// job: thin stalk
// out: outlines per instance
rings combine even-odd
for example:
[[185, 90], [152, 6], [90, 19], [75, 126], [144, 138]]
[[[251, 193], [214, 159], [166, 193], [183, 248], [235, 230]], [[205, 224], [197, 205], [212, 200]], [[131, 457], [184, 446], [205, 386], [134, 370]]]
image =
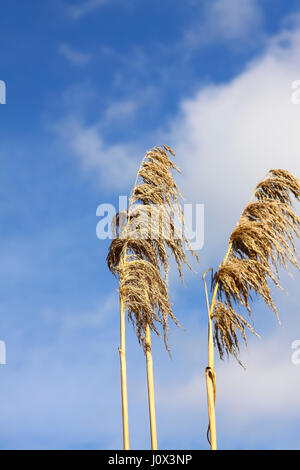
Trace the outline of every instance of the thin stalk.
[[157, 435], [156, 424], [155, 403], [154, 390], [153, 369], [153, 365], [151, 347], [151, 334], [149, 325], [147, 324], [145, 334], [146, 358], [147, 374], [148, 394], [149, 410], [150, 426], [151, 438], [151, 442], [152, 450], [157, 450]]
[[[156, 422], [155, 401], [154, 388], [153, 369], [153, 365], [151, 343], [151, 333], [149, 323], [146, 327], [145, 334], [146, 361], [147, 375], [148, 398], [149, 410], [150, 427], [151, 439], [151, 444], [152, 450], [157, 450], [157, 435]], [[138, 181], [139, 171], [138, 171], [135, 182], [134, 188], [132, 194], [133, 194]], [[141, 168], [146, 157], [145, 155], [141, 163], [140, 168]], [[129, 205], [129, 214], [132, 204], [132, 199]], [[127, 225], [128, 228], [129, 221]]]
[[[118, 348], [120, 357], [121, 385], [122, 411], [123, 435], [123, 446], [124, 450], [130, 450], [129, 437], [128, 409], [127, 381], [126, 354], [126, 340], [125, 329], [126, 307], [124, 298], [120, 295], [120, 347]], [[122, 261], [125, 264], [127, 261], [127, 249], [125, 244], [124, 255]], [[129, 203], [128, 213], [129, 215], [132, 205], [132, 198]], [[138, 178], [138, 172], [137, 174], [133, 190], [133, 193], [137, 184]], [[128, 234], [129, 218], [126, 227], [126, 234]], [[143, 164], [145, 156], [142, 161]]]
[[126, 354], [125, 331], [125, 304], [122, 298], [120, 298], [120, 345], [119, 352], [120, 358], [121, 380], [122, 411], [123, 429], [123, 444], [124, 450], [130, 450], [129, 439], [128, 411], [127, 385], [126, 360]]
[[216, 383], [216, 377], [214, 369], [214, 354], [213, 337], [212, 320], [212, 316], [209, 304], [207, 286], [205, 279], [206, 274], [213, 268], [211, 268], [205, 272], [203, 276], [203, 282], [204, 282], [208, 316], [208, 366], [205, 371], [206, 378], [207, 394], [208, 407], [209, 421], [209, 426], [208, 431], [210, 435], [210, 442], [211, 450], [216, 450], [217, 448], [216, 426], [215, 411]]
[[[214, 368], [214, 356], [213, 333], [213, 329], [212, 320], [215, 302], [217, 297], [219, 287], [219, 283], [217, 281], [214, 289], [211, 303], [209, 307], [207, 287], [205, 279], [206, 274], [211, 270], [211, 268], [205, 272], [203, 276], [203, 280], [205, 287], [205, 292], [207, 304], [208, 318], [208, 366], [205, 371], [206, 375], [207, 392], [208, 408], [209, 420], [210, 442], [211, 450], [216, 450], [217, 448], [216, 428], [215, 409], [216, 385], [216, 376]], [[221, 264], [225, 264], [230, 254], [232, 247], [232, 242], [230, 242], [224, 258]], [[251, 203], [255, 195], [255, 190], [249, 202]]]

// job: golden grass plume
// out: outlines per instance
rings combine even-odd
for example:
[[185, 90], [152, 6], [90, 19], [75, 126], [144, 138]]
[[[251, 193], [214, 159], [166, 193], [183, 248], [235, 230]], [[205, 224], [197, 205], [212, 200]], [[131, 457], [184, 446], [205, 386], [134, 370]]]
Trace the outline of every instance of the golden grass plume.
[[171, 148], [165, 145], [161, 147], [155, 147], [146, 154], [142, 161], [130, 199], [128, 211], [116, 215], [113, 226], [114, 230], [114, 238], [111, 243], [107, 259], [108, 266], [111, 272], [119, 277], [120, 296], [125, 300], [128, 316], [135, 328], [138, 339], [145, 349], [145, 333], [147, 324], [159, 336], [159, 325], [162, 326], [165, 344], [168, 351], [167, 339], [168, 323], [169, 316], [178, 326], [179, 324], [173, 313], [169, 298], [168, 287], [169, 255], [174, 255], [180, 276], [182, 277], [182, 264], [189, 266], [184, 249], [185, 242], [190, 247], [184, 231], [184, 217], [179, 201], [181, 194], [173, 178], [172, 170], [180, 171], [170, 158], [175, 155]]
[[262, 298], [268, 307], [272, 309], [278, 318], [277, 310], [271, 294], [269, 285], [270, 281], [280, 288], [278, 267], [282, 266], [287, 269], [290, 262], [300, 270], [294, 239], [300, 237], [300, 219], [295, 213], [292, 207], [292, 195], [299, 201], [300, 195], [300, 187], [299, 180], [288, 171], [278, 169], [270, 171], [266, 178], [261, 181], [256, 187], [253, 199], [246, 207], [242, 214], [238, 223], [231, 235], [229, 248], [230, 248], [228, 259], [222, 263], [212, 280], [212, 287], [218, 287], [218, 300], [214, 306], [212, 318], [214, 322], [214, 340], [221, 358], [232, 353], [238, 360], [239, 347], [238, 338], [238, 331], [246, 343], [246, 328], [255, 333], [251, 326], [237, 311], [237, 307], [244, 307], [251, 318], [251, 310], [250, 303], [253, 294]]

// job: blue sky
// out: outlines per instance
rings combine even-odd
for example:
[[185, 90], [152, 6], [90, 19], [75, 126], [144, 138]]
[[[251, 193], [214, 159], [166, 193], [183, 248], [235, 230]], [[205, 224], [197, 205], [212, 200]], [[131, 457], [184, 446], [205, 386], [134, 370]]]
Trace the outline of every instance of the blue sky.
[[[117, 282], [107, 269], [105, 259], [110, 241], [96, 238], [96, 207], [102, 203], [117, 203], [119, 195], [129, 194], [141, 158], [150, 147], [163, 143], [174, 147], [183, 175], [176, 178], [188, 202], [205, 204], [205, 240], [196, 274], [186, 272], [186, 288], [171, 274], [170, 291], [175, 313], [186, 331], [171, 328], [170, 343], [173, 355], [172, 362], [159, 339], [153, 341], [159, 448], [206, 449], [207, 416], [204, 371], [206, 364], [206, 316], [201, 275], [211, 265], [216, 269], [226, 248], [228, 237], [259, 179], [272, 167], [285, 168], [300, 176], [300, 106], [291, 104], [292, 82], [300, 79], [300, 13], [298, 1], [213, 0], [207, 1], [149, 0], [11, 1], [2, 6], [0, 18], [0, 77], [7, 85], [7, 103], [0, 106], [0, 279], [0, 339], [6, 343], [8, 364], [0, 366], [0, 449], [113, 449], [122, 447], [118, 346], [119, 338]], [[233, 361], [217, 361], [217, 426], [220, 449], [300, 448], [299, 432], [300, 404], [300, 366], [293, 365], [291, 343], [300, 337], [298, 288], [300, 275], [295, 271], [293, 279], [283, 272], [282, 283], [289, 295], [274, 291], [284, 330], [260, 302], [255, 303], [255, 325], [263, 339], [250, 338], [248, 351], [242, 351], [246, 373]], [[129, 324], [127, 334], [130, 438], [132, 448], [150, 448], [144, 355]]]

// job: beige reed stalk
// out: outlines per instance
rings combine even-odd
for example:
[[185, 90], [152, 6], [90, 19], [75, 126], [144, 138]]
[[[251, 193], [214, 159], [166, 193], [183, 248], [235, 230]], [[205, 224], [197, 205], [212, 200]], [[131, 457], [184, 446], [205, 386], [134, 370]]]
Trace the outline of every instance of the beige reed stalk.
[[120, 295], [120, 346], [119, 351], [120, 359], [121, 381], [121, 387], [122, 409], [123, 435], [123, 446], [124, 450], [130, 450], [129, 435], [128, 412], [127, 384], [126, 359], [126, 350], [125, 327], [125, 303], [122, 297]]
[[[256, 334], [251, 325], [240, 315], [235, 311], [234, 304], [244, 307], [251, 316], [249, 300], [251, 291], [262, 297], [265, 302], [274, 312], [278, 318], [277, 311], [270, 293], [267, 281], [271, 280], [277, 287], [281, 288], [279, 284], [278, 263], [287, 269], [287, 261], [291, 262], [294, 266], [300, 269], [297, 259], [298, 255], [295, 246], [293, 237], [299, 238], [300, 219], [292, 210], [291, 193], [298, 201], [300, 197], [300, 187], [299, 180], [290, 173], [284, 170], [270, 170], [269, 175], [258, 184], [235, 229], [231, 235], [229, 244], [225, 257], [213, 279], [212, 286], [214, 287], [211, 305], [209, 303], [205, 276], [209, 270], [205, 272], [203, 278], [209, 319], [208, 336], [208, 366], [206, 370], [206, 377], [209, 419], [210, 443], [212, 451], [217, 448], [215, 413], [216, 379], [214, 368], [214, 340], [218, 347], [221, 360], [225, 352], [234, 355], [238, 362], [242, 365], [237, 356], [239, 349], [236, 329], [240, 332], [246, 343], [245, 327]], [[213, 320], [215, 324], [215, 331], [213, 336]]]
[[[215, 415], [216, 384], [216, 375], [214, 367], [214, 353], [213, 330], [213, 322], [212, 324], [213, 311], [219, 286], [217, 282], [213, 294], [211, 305], [209, 305], [207, 286], [205, 279], [206, 275], [212, 268], [210, 268], [204, 273], [203, 278], [204, 283], [208, 314], [208, 365], [205, 370], [206, 381], [207, 389], [207, 398], [208, 406], [209, 422], [210, 444], [211, 450], [217, 450], [216, 420]], [[222, 264], [226, 263], [232, 247], [232, 243], [229, 243], [228, 249], [224, 258]], [[251, 203], [252, 197], [250, 201]]]
[[[118, 348], [119, 352], [120, 360], [121, 384], [122, 415], [123, 433], [123, 446], [124, 450], [130, 450], [129, 431], [128, 408], [127, 378], [126, 353], [126, 340], [125, 323], [126, 313], [125, 298], [120, 293], [120, 347]], [[127, 258], [127, 251], [125, 246], [124, 255], [122, 262], [126, 264]], [[126, 232], [128, 232], [128, 227], [129, 221], [128, 219], [126, 227]], [[136, 177], [134, 188], [135, 189], [137, 182], [138, 177]], [[130, 203], [129, 212], [131, 208], [131, 204]]]
[[[129, 437], [128, 414], [127, 382], [126, 365], [125, 329], [125, 317], [126, 315], [125, 300], [124, 296], [120, 295], [120, 337], [121, 347], [119, 350], [120, 354], [121, 370], [122, 405], [123, 427], [123, 436], [124, 448], [125, 450], [129, 449]], [[151, 345], [151, 333], [149, 325], [147, 323], [145, 334], [145, 342], [147, 377], [148, 397], [151, 440], [151, 444], [152, 450], [157, 450], [157, 433], [156, 424], [155, 401], [154, 389], [153, 368]], [[127, 259], [127, 251], [125, 247], [123, 263], [126, 263]], [[134, 192], [136, 188], [138, 179], [138, 171], [136, 178], [133, 191]], [[132, 209], [132, 199], [129, 205], [128, 213], [130, 214]], [[128, 218], [126, 227], [127, 237], [128, 233], [129, 219]], [[145, 156], [142, 161], [141, 168], [145, 158]]]
[[[157, 449], [157, 438], [155, 412], [152, 353], [151, 346], [151, 330], [159, 335], [157, 324], [162, 326], [166, 349], [169, 351], [167, 341], [168, 321], [169, 317], [178, 325], [178, 321], [174, 315], [170, 303], [168, 289], [169, 252], [174, 256], [180, 276], [182, 277], [181, 263], [188, 264], [183, 247], [184, 242], [190, 247], [183, 228], [179, 238], [174, 217], [178, 217], [184, 226], [183, 214], [178, 199], [181, 195], [170, 170], [179, 170], [167, 154], [175, 155], [170, 147], [165, 146], [154, 148], [145, 155], [139, 169], [129, 203], [128, 212], [118, 213], [114, 219], [114, 228], [115, 236], [110, 246], [107, 260], [108, 266], [112, 273], [119, 276], [120, 307], [121, 319], [121, 342], [120, 351], [122, 386], [123, 425], [124, 441], [129, 448], [126, 372], [125, 341], [125, 310], [135, 329], [138, 340], [142, 345], [146, 358], [149, 410], [151, 438], [151, 446], [153, 450]], [[164, 280], [161, 274], [161, 269], [164, 273]]]
[[150, 426], [151, 440], [151, 444], [152, 450], [157, 450], [157, 435], [156, 422], [155, 403], [154, 388], [153, 369], [153, 365], [151, 347], [151, 334], [149, 325], [147, 324], [145, 334], [146, 358], [147, 374], [148, 396], [149, 410]]
[[205, 370], [207, 390], [208, 413], [209, 415], [209, 426], [207, 434], [207, 437], [210, 433], [210, 440], [211, 450], [216, 450], [217, 448], [216, 424], [215, 413], [216, 382], [215, 378], [214, 361], [213, 331], [212, 320], [208, 296], [206, 280], [205, 279], [207, 273], [213, 269], [211, 268], [205, 272], [203, 276], [203, 280], [205, 288], [205, 292], [207, 305], [208, 319], [208, 365]]

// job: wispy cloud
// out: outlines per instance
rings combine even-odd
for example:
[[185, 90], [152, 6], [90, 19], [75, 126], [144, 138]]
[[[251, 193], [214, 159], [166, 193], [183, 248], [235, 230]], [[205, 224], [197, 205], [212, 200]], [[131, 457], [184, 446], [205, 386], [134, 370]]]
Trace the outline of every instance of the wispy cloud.
[[145, 87], [141, 90], [137, 90], [130, 94], [128, 92], [128, 98], [123, 99], [119, 100], [115, 100], [109, 103], [105, 111], [104, 116], [102, 120], [103, 124], [107, 124], [111, 125], [111, 122], [114, 122], [130, 118], [134, 118], [140, 110], [145, 110], [148, 106], [154, 107], [158, 100], [159, 94], [158, 90], [154, 87]]
[[202, 18], [189, 27], [185, 34], [185, 43], [187, 47], [196, 47], [206, 45], [212, 42], [219, 42], [237, 40], [235, 39], [243, 40], [251, 38], [254, 32], [258, 32], [262, 19], [260, 8], [257, 0], [212, 0], [204, 4], [203, 14]]
[[55, 323], [58, 330], [64, 334], [73, 334], [84, 330], [91, 331], [94, 329], [103, 330], [103, 328], [113, 313], [118, 310], [118, 299], [114, 292], [112, 294], [102, 298], [101, 303], [92, 309], [76, 312], [72, 311], [72, 312], [63, 311], [59, 312], [54, 312], [50, 309], [45, 309], [41, 315], [46, 324], [50, 325]]
[[78, 66], [83, 66], [88, 64], [91, 60], [91, 55], [89, 54], [80, 52], [71, 47], [67, 44], [64, 43], [59, 45], [59, 52], [72, 64]]
[[135, 159], [131, 157], [137, 153], [136, 144], [125, 143], [108, 145], [104, 141], [101, 134], [101, 128], [99, 124], [88, 125], [83, 122], [77, 117], [73, 116], [69, 116], [64, 119], [54, 126], [53, 129], [66, 147], [71, 155], [78, 159], [83, 169], [95, 176], [102, 188], [110, 188], [121, 189], [127, 186], [128, 182], [133, 178], [136, 167]]
[[69, 17], [73, 20], [77, 20], [86, 15], [101, 7], [102, 7], [111, 2], [111, 0], [85, 0], [78, 4], [72, 4], [67, 6], [67, 13]]
[[[270, 41], [264, 55], [249, 64], [247, 68], [230, 82], [226, 84], [202, 86], [193, 98], [182, 101], [179, 114], [168, 123], [170, 130], [166, 131], [162, 126], [152, 130], [152, 142], [165, 142], [176, 148], [178, 161], [183, 171], [182, 185], [187, 198], [203, 202], [206, 194], [208, 198], [208, 210], [218, 214], [225, 227], [231, 228], [238, 215], [250, 196], [251, 189], [266, 172], [274, 166], [283, 167], [297, 174], [300, 172], [298, 153], [300, 138], [298, 124], [299, 106], [291, 104], [291, 83], [298, 78], [299, 62], [297, 51], [300, 43], [300, 29], [284, 30]], [[120, 173], [125, 186], [133, 176], [140, 152], [149, 136], [141, 135], [138, 142], [122, 141], [117, 144], [107, 144], [102, 131], [106, 124], [118, 119], [132, 117], [141, 106], [144, 98], [144, 103], [149, 103], [150, 92], [121, 101], [112, 102], [104, 111], [97, 124], [87, 125], [71, 113], [56, 126], [56, 131], [73, 155], [77, 157], [85, 169], [99, 175], [100, 184], [107, 183], [107, 174], [113, 180], [118, 188], [122, 187]], [[214, 175], [214, 191], [215, 197], [211, 197], [211, 179], [203, 178], [199, 193], [199, 175]], [[220, 197], [232, 210], [228, 218], [219, 208]], [[223, 180], [226, 173], [226, 186]], [[236, 179], [237, 171], [241, 177]], [[240, 198], [234, 197], [237, 192]], [[226, 187], [233, 188], [229, 192]]]
[[108, 106], [105, 113], [105, 119], [109, 121], [110, 122], [116, 120], [127, 118], [133, 115], [134, 115], [137, 110], [138, 106], [138, 104], [135, 100], [127, 99], [129, 100], [124, 100], [120, 102], [115, 102]]
[[[299, 63], [300, 27], [292, 31], [284, 31], [271, 41], [264, 54], [259, 59], [252, 61], [242, 73], [226, 84], [202, 86], [193, 98], [181, 102], [181, 112], [174, 121], [170, 133], [164, 138], [177, 152], [179, 165], [183, 171], [183, 188], [185, 197], [206, 203], [206, 231], [221, 240], [215, 229], [216, 224], [229, 235], [241, 211], [250, 198], [252, 189], [268, 170], [275, 167], [284, 168], [299, 176], [300, 171], [299, 148], [300, 148], [299, 117], [300, 107], [291, 103], [292, 83], [299, 75]], [[211, 237], [205, 243], [216, 243]], [[222, 207], [227, 207], [225, 215]]]
[[[159, 101], [159, 91], [154, 87], [146, 87], [127, 93], [126, 98], [109, 100], [105, 105], [99, 100], [99, 96], [91, 84], [82, 83], [72, 86], [60, 97], [59, 106], [60, 118], [50, 118], [48, 127], [57, 137], [64, 152], [77, 159], [83, 171], [91, 174], [100, 187], [106, 190], [111, 189], [120, 190], [127, 187], [128, 183], [133, 180], [141, 157], [147, 149], [147, 141], [154, 142], [153, 137], [143, 134], [135, 140], [124, 138], [124, 128], [134, 126], [142, 113], [147, 112], [148, 107], [156, 105]], [[97, 118], [90, 122], [86, 117], [86, 111], [91, 103], [97, 103]], [[114, 138], [113, 144], [107, 136], [113, 127], [115, 132], [119, 128], [123, 137], [118, 141]]]

